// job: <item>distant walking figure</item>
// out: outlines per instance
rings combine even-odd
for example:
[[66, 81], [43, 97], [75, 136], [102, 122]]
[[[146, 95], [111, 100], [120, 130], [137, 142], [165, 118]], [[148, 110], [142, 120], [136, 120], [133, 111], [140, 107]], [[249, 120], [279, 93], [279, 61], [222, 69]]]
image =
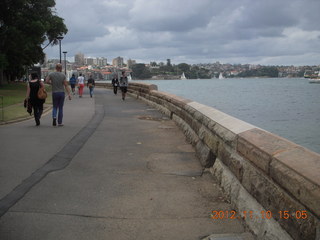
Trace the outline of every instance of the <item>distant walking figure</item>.
[[83, 94], [84, 84], [84, 78], [80, 72], [79, 78], [78, 76], [77, 82], [79, 90], [79, 97], [81, 98]]
[[75, 74], [72, 74], [72, 76], [69, 81], [69, 84], [71, 85], [71, 89], [74, 96], [75, 95], [75, 91], [76, 79]]
[[122, 71], [122, 76], [120, 78], [120, 83], [119, 83], [122, 94], [122, 100], [125, 100], [126, 95], [127, 91], [128, 83], [128, 79], [126, 75], [125, 76], [125, 71]]
[[115, 74], [112, 80], [113, 90], [113, 91], [116, 96], [117, 93], [119, 82], [117, 75]]
[[44, 99], [39, 99], [37, 94], [39, 89], [39, 88], [43, 87], [44, 89], [44, 84], [39, 80], [38, 75], [37, 73], [32, 73], [31, 76], [31, 80], [28, 82], [27, 87], [26, 99], [29, 101], [33, 109], [34, 113], [34, 118], [36, 123], [36, 127], [40, 125], [40, 120], [43, 110], [43, 105], [45, 101]]
[[92, 79], [92, 75], [91, 74], [87, 82], [87, 87], [89, 88], [90, 94], [91, 99], [93, 95], [93, 91], [95, 86], [95, 82], [93, 78]]
[[61, 72], [62, 70], [62, 65], [57, 63], [56, 68], [56, 72], [54, 72], [50, 73], [48, 77], [46, 78], [46, 82], [52, 85], [52, 91], [53, 109], [52, 113], [53, 121], [53, 126], [57, 125], [56, 119], [58, 114], [58, 124], [59, 126], [63, 126], [63, 107], [65, 98], [65, 94], [64, 90], [66, 90], [68, 94], [69, 100], [71, 100], [70, 90], [67, 83], [66, 76]]

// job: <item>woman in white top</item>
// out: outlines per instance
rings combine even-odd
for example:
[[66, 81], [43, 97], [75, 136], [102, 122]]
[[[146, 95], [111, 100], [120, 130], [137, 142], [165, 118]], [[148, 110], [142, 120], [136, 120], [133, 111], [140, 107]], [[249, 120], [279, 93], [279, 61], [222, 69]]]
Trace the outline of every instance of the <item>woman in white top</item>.
[[78, 76], [77, 81], [77, 83], [79, 91], [79, 97], [81, 98], [83, 94], [84, 84], [84, 78], [80, 72], [79, 78]]

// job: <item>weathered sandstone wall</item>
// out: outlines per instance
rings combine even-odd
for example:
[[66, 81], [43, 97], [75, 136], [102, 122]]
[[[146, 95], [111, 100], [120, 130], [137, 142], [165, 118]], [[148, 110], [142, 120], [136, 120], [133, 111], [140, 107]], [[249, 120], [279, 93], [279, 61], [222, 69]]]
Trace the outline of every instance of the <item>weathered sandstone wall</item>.
[[259, 239], [320, 239], [319, 221], [320, 215], [320, 155], [273, 134], [205, 105], [170, 94], [158, 91], [156, 85], [139, 83], [129, 83], [129, 93], [155, 107], [175, 121], [185, 134], [187, 139], [194, 147], [201, 163], [206, 171], [210, 171], [219, 181], [238, 214], [245, 218], [246, 223], [255, 233]]

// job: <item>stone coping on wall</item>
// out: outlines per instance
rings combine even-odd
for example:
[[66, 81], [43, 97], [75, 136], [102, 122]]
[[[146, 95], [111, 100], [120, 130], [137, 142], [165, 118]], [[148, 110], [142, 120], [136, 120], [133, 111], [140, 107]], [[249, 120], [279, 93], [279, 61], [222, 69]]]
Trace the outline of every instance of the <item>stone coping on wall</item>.
[[235, 134], [238, 134], [251, 129], [256, 128], [255, 126], [243, 121], [231, 116], [209, 106], [201, 104], [197, 102], [191, 102], [187, 104], [192, 107], [205, 116], [206, 116], [222, 126], [223, 126], [231, 131]]
[[152, 84], [136, 83], [129, 85], [129, 92], [156, 107], [175, 120], [185, 133], [187, 137], [191, 137], [191, 141], [199, 155], [200, 162], [205, 168], [214, 165], [216, 159], [220, 160], [235, 176], [243, 187], [266, 209], [271, 209], [275, 211], [299, 211], [307, 210], [311, 217], [302, 222], [300, 218], [287, 221], [275, 218], [294, 239], [315, 239], [319, 237], [320, 199], [320, 155], [290, 141], [231, 116], [211, 107], [169, 93], [161, 92]]

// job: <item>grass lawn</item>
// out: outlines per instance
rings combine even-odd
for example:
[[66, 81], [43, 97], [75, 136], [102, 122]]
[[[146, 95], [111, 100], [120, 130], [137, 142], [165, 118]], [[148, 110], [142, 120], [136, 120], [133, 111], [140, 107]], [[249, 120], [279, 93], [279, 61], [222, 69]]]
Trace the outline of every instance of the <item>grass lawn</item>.
[[[7, 84], [0, 87], [0, 122], [7, 121], [11, 121], [13, 120], [30, 116], [27, 112], [23, 105], [24, 100], [26, 95], [27, 83], [9, 83], [11, 84]], [[51, 91], [51, 87], [48, 85], [46, 85], [46, 89], [48, 93], [48, 96], [46, 100], [46, 104], [52, 104]]]

